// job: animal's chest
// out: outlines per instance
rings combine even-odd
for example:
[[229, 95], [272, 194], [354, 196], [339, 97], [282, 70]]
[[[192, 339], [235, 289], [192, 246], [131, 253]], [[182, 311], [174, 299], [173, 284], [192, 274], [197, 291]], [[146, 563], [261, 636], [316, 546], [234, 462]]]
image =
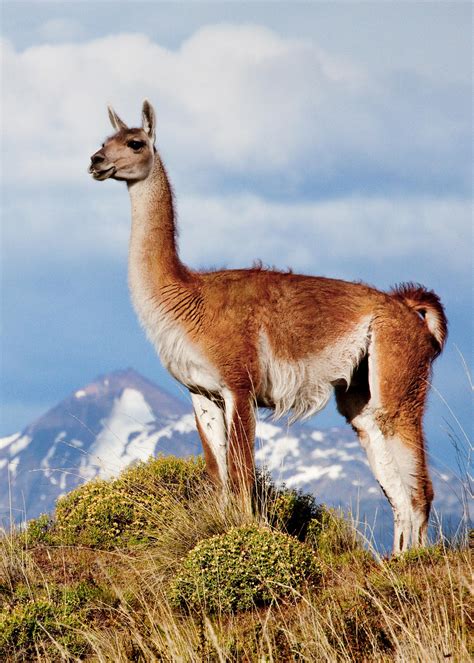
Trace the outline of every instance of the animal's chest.
[[179, 323], [173, 322], [161, 324], [161, 330], [157, 331], [156, 338], [154, 343], [163, 365], [175, 378], [187, 387], [210, 392], [219, 391], [222, 386], [218, 371], [200, 351], [198, 347], [189, 339]]
[[218, 370], [204, 355], [196, 344], [188, 337], [184, 325], [175, 319], [160, 306], [152, 305], [149, 300], [137, 300], [133, 297], [134, 304], [140, 320], [156, 350], [164, 366], [174, 378], [189, 388], [212, 392], [219, 392], [223, 386]]

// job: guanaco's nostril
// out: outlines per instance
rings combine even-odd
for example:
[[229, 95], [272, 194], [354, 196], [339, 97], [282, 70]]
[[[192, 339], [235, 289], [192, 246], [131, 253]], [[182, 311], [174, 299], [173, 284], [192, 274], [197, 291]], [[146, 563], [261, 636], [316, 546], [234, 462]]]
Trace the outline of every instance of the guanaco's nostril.
[[106, 158], [102, 155], [97, 153], [91, 156], [91, 163], [95, 165], [96, 164], [100, 163], [105, 160], [103, 159]]

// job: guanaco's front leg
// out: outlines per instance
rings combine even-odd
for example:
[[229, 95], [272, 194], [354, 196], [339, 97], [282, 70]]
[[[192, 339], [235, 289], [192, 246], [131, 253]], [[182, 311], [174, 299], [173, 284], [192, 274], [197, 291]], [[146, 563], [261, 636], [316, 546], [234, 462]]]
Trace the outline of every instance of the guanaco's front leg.
[[255, 411], [254, 400], [251, 393], [247, 391], [230, 391], [224, 396], [225, 408], [225, 415], [227, 428], [228, 440], [227, 466], [230, 486], [237, 492], [250, 492], [255, 482], [254, 450], [255, 430]]
[[225, 489], [228, 481], [228, 474], [227, 455], [228, 443], [227, 428], [224, 410], [224, 401], [217, 402], [202, 395], [193, 393], [191, 395], [196, 421], [197, 428], [201, 439], [205, 458], [207, 471], [212, 481], [216, 486], [220, 486]]

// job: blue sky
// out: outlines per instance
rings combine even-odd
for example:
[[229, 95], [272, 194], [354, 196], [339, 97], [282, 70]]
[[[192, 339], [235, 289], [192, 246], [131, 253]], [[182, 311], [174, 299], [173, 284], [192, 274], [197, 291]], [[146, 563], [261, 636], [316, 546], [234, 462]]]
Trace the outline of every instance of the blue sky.
[[[183, 393], [163, 370], [138, 325], [128, 300], [126, 267], [130, 207], [125, 187], [115, 182], [96, 183], [87, 174], [88, 158], [110, 131], [105, 108], [110, 101], [129, 124], [137, 123], [143, 97], [154, 102], [158, 118], [158, 145], [176, 191], [182, 258], [194, 267], [250, 265], [257, 256], [266, 263], [313, 274], [366, 281], [382, 289], [405, 280], [420, 281], [440, 294], [450, 319], [450, 336], [444, 355], [436, 362], [427, 425], [431, 452], [452, 462], [447, 432], [458, 421], [469, 433], [471, 389], [459, 352], [472, 364], [472, 130], [471, 3], [284, 3], [4, 2], [2, 8], [3, 39], [2, 278], [2, 436], [20, 429], [49, 407], [99, 374], [130, 365], [175, 393]], [[321, 427], [343, 424], [332, 405], [317, 417]]]

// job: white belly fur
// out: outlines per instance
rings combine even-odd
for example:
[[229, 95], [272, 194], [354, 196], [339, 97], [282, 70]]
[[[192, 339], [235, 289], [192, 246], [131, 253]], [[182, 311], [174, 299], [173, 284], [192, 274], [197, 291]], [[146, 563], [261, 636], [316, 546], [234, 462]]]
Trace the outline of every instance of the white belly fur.
[[367, 350], [371, 317], [366, 317], [349, 333], [338, 342], [318, 353], [293, 362], [286, 361], [276, 357], [272, 350], [266, 332], [261, 332], [260, 343], [260, 363], [262, 379], [260, 395], [264, 402], [273, 403], [275, 408], [275, 419], [292, 411], [291, 420], [294, 421], [301, 418], [307, 418], [323, 408], [327, 403], [332, 393], [334, 384], [343, 379], [349, 384], [352, 373]]

